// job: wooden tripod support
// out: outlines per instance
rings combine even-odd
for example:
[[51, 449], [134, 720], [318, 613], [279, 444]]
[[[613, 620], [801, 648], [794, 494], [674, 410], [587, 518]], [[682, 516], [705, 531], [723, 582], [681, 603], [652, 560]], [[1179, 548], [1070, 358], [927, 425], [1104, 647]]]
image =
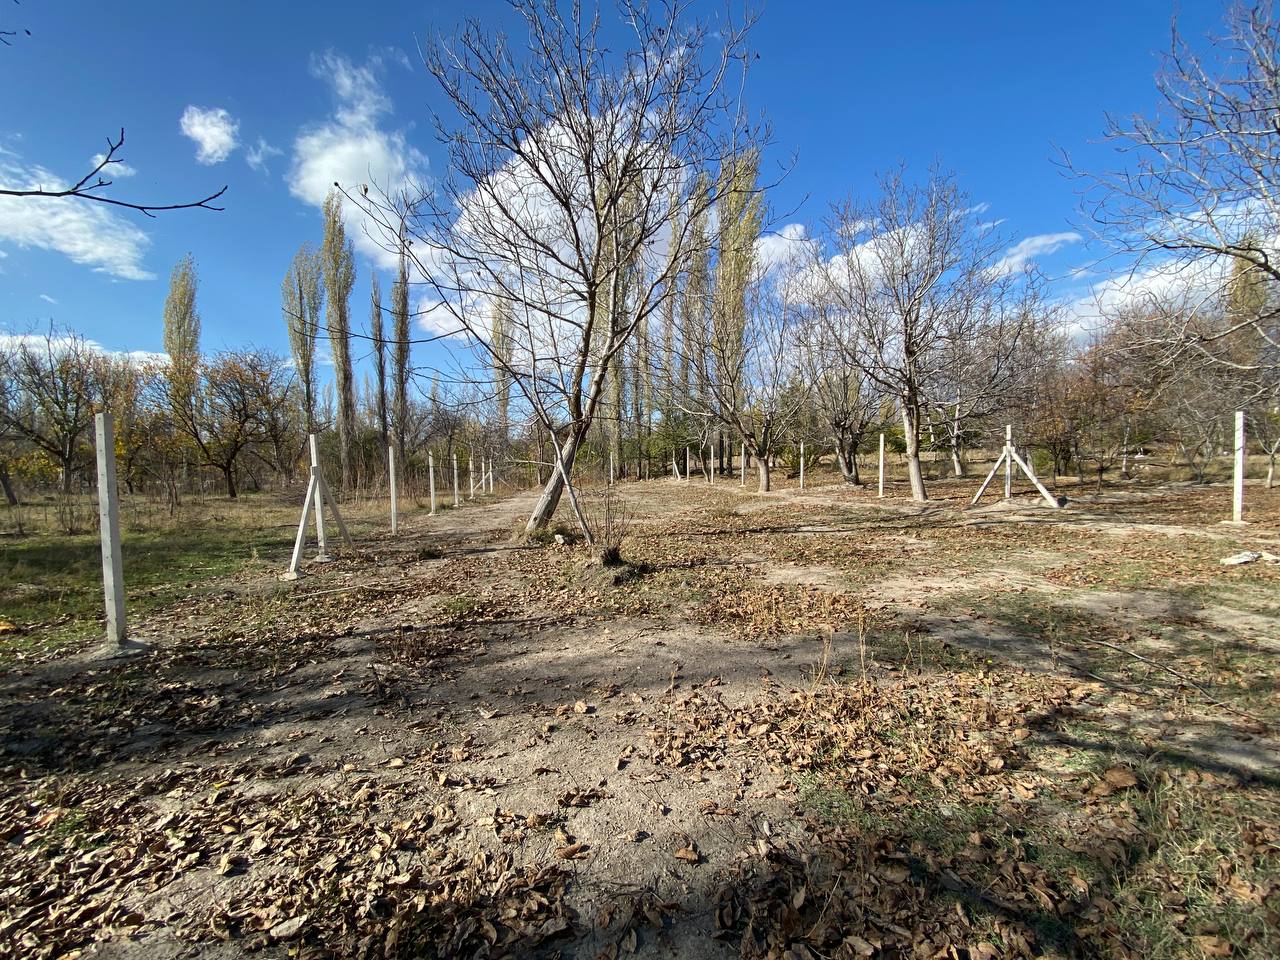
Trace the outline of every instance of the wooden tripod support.
[[316, 438], [313, 433], [309, 439], [311, 461], [309, 482], [289, 566], [280, 579], [285, 580], [299, 579], [300, 574], [299, 568], [306, 539], [306, 532], [309, 514], [314, 511], [318, 550], [314, 562], [327, 562], [332, 559], [327, 552], [327, 541], [324, 523], [324, 510], [326, 500], [343, 539], [347, 546], [354, 549], [354, 543], [349, 533], [336, 502], [331, 495], [319, 464]]
[[1063, 503], [1048, 491], [1025, 461], [1019, 456], [1013, 443], [1011, 425], [1006, 425], [1006, 440], [1001, 454], [970, 503], [971, 507], [977, 504], [1003, 465], [1005, 472], [1005, 488], [1004, 499], [1009, 500], [1012, 495], [1012, 487], [1013, 469], [1015, 464], [1033, 484], [1044, 499], [1053, 509], [1060, 509]]

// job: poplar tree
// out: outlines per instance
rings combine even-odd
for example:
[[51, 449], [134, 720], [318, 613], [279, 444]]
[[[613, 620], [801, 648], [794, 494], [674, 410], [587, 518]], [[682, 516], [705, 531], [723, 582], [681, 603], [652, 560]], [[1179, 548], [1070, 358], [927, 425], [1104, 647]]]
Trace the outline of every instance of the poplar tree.
[[311, 243], [304, 243], [299, 248], [282, 283], [282, 310], [287, 329], [294, 366], [302, 389], [305, 426], [308, 434], [315, 431], [316, 392], [315, 371], [315, 352], [324, 297], [322, 281], [323, 270], [319, 253]]
[[386, 342], [384, 338], [381, 295], [379, 280], [376, 273], [371, 276], [371, 299], [370, 332], [375, 354], [376, 396], [376, 412], [378, 418], [382, 450], [386, 450], [389, 444], [386, 351]]
[[509, 431], [509, 411], [512, 382], [510, 367], [512, 360], [512, 330], [511, 305], [503, 299], [494, 301], [491, 337], [491, 352], [497, 419], [500, 443], [506, 444]]
[[405, 451], [405, 441], [408, 412], [407, 388], [409, 369], [410, 343], [410, 317], [407, 266], [407, 257], [402, 243], [397, 278], [392, 287], [391, 306], [394, 339], [392, 413], [397, 453], [403, 462]]
[[[746, 326], [746, 296], [756, 265], [755, 247], [763, 225], [763, 197], [757, 186], [759, 155], [754, 149], [731, 157], [721, 170], [718, 205], [719, 221], [718, 254], [711, 314], [712, 335], [717, 345], [714, 375], [722, 382], [728, 382], [737, 377], [744, 358], [743, 340]], [[724, 451], [722, 441], [718, 448], [723, 467]], [[721, 422], [725, 422], [725, 415], [740, 411], [722, 411]]]
[[324, 235], [322, 250], [323, 269], [328, 302], [326, 324], [334, 362], [337, 406], [336, 414], [342, 481], [343, 488], [350, 489], [355, 480], [352, 450], [356, 432], [353, 373], [350, 349], [350, 330], [349, 299], [356, 275], [351, 242], [346, 235], [342, 209], [342, 195], [334, 188], [323, 203]]
[[168, 375], [173, 402], [189, 408], [195, 401], [201, 323], [196, 304], [198, 280], [193, 258], [189, 253], [176, 264], [171, 274], [170, 285], [164, 306], [163, 319], [163, 346], [169, 357]]

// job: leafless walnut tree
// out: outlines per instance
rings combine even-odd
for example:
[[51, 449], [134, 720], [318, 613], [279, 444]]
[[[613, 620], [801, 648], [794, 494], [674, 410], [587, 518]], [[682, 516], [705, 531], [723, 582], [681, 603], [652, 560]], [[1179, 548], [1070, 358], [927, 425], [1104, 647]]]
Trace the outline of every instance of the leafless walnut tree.
[[[472, 20], [451, 43], [440, 39], [428, 54], [427, 64], [454, 113], [435, 122], [448, 153], [450, 174], [415, 199], [402, 236], [397, 205], [376, 188], [349, 192], [382, 227], [389, 247], [407, 250], [423, 309], [436, 326], [453, 326], [486, 359], [485, 367], [505, 368], [518, 400], [553, 441], [556, 465], [528, 521], [529, 532], [548, 524], [567, 486], [577, 456], [599, 410], [608, 375], [634, 334], [662, 304], [680, 260], [668, 251], [688, 249], [688, 225], [717, 200], [714, 176], [724, 157], [751, 146], [759, 135], [736, 104], [748, 24], [692, 22], [683, 1], [618, 3], [616, 16], [630, 43], [602, 36], [602, 13], [575, 3], [565, 15], [552, 0], [513, 0], [528, 34], [519, 44]], [[491, 319], [500, 308], [505, 327], [500, 345], [493, 342]], [[695, 189], [701, 172], [711, 174], [711, 188]], [[579, 522], [590, 541], [589, 523], [577, 508]]]
[[912, 494], [919, 502], [927, 499], [920, 457], [921, 427], [932, 398], [929, 391], [943, 381], [946, 366], [987, 354], [989, 346], [974, 339], [994, 332], [1005, 337], [999, 306], [1011, 280], [1000, 264], [1001, 238], [977, 222], [969, 200], [951, 176], [934, 170], [924, 184], [911, 183], [902, 169], [880, 177], [878, 198], [869, 202], [850, 200], [834, 206], [829, 222], [827, 250], [819, 265], [831, 307], [827, 316], [848, 327], [830, 338], [843, 351], [842, 362], [856, 367], [899, 405]]

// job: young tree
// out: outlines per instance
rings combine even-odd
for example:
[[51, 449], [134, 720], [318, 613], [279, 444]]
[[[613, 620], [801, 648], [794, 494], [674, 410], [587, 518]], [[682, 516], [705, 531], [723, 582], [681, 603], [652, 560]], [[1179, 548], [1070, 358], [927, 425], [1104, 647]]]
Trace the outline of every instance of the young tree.
[[351, 356], [349, 300], [355, 277], [354, 257], [351, 242], [346, 235], [342, 209], [343, 195], [335, 188], [326, 199], [323, 206], [324, 236], [322, 247], [323, 271], [327, 294], [326, 331], [329, 338], [334, 362], [337, 399], [336, 414], [342, 487], [350, 489], [355, 483], [353, 452], [356, 430], [353, 364]]
[[323, 267], [320, 255], [310, 243], [304, 243], [297, 252], [282, 284], [282, 306], [295, 368], [302, 392], [302, 402], [306, 434], [315, 433], [316, 393], [315, 368], [315, 352], [324, 300]]
[[[414, 241], [408, 252], [433, 299], [436, 318], [448, 318], [484, 355], [496, 357], [489, 322], [493, 302], [507, 301], [512, 317], [510, 380], [555, 447], [555, 468], [528, 519], [530, 532], [547, 525], [569, 483], [576, 458], [598, 413], [610, 370], [641, 323], [660, 306], [674, 272], [674, 259], [655, 264], [660, 241], [693, 256], [687, 225], [714, 202], [716, 190], [695, 193], [698, 172], [718, 170], [723, 157], [756, 141], [758, 134], [726, 100], [731, 72], [743, 63], [745, 29], [720, 21], [715, 28], [685, 22], [683, 4], [652, 5], [622, 0], [619, 23], [630, 41], [621, 49], [614, 33], [605, 42], [600, 17], [575, 4], [566, 15], [544, 0], [515, 0], [515, 10], [527, 29], [527, 47], [521, 54], [483, 23], [470, 21], [451, 46], [439, 45], [427, 62], [457, 120], [438, 123], [448, 150], [450, 175], [420, 197], [410, 225]], [[388, 246], [395, 247], [399, 222], [393, 202], [364, 201], [383, 226]], [[628, 263], [643, 263], [642, 280], [624, 310], [618, 295]], [[589, 541], [591, 533], [580, 510], [574, 509]]]
[[830, 257], [821, 264], [824, 283], [837, 315], [855, 324], [858, 335], [852, 342], [834, 340], [852, 353], [847, 357], [886, 394], [896, 399], [901, 416], [912, 495], [918, 502], [927, 500], [920, 455], [921, 429], [930, 398], [929, 387], [936, 380], [945, 347], [955, 350], [982, 351], [983, 345], [960, 340], [954, 330], [970, 327], [975, 312], [996, 301], [1006, 280], [998, 265], [1000, 238], [976, 224], [969, 201], [952, 176], [933, 171], [924, 185], [908, 183], [901, 170], [879, 178], [880, 196], [872, 203], [849, 201], [834, 207], [830, 225]]

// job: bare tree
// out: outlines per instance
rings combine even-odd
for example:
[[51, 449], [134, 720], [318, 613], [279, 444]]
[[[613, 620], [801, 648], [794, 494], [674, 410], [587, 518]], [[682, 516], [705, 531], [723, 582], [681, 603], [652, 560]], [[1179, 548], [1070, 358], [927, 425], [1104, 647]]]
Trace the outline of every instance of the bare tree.
[[746, 286], [746, 299], [740, 316], [742, 327], [730, 336], [720, 336], [712, 326], [699, 333], [690, 327], [685, 334], [695, 338], [683, 345], [697, 386], [676, 403], [701, 422], [721, 424], [742, 440], [748, 454], [755, 458], [759, 491], [768, 492], [771, 486], [770, 461], [779, 437], [809, 402], [799, 375], [808, 295], [804, 264], [798, 261], [767, 270], [757, 263]]
[[852, 341], [837, 341], [850, 353], [847, 359], [897, 402], [902, 421], [912, 495], [919, 502], [927, 499], [920, 455], [921, 426], [930, 401], [930, 385], [936, 381], [946, 351], [964, 348], [963, 331], [973, 326], [975, 313], [998, 300], [1007, 278], [999, 263], [1000, 238], [975, 222], [970, 203], [951, 175], [933, 171], [924, 185], [909, 183], [901, 169], [880, 178], [878, 199], [869, 203], [849, 201], [834, 206], [829, 226], [829, 257], [821, 262], [826, 292], [840, 315], [855, 325], [858, 336]]
[[[1280, 200], [1273, 186], [1280, 180], [1280, 130], [1276, 118], [1280, 95], [1280, 24], [1271, 0], [1231, 6], [1224, 33], [1216, 39], [1212, 62], [1197, 56], [1175, 28], [1156, 84], [1162, 104], [1154, 118], [1108, 119], [1107, 136], [1130, 162], [1120, 170], [1103, 173], [1078, 172], [1086, 184], [1084, 210], [1122, 251], [1135, 255], [1133, 274], [1149, 268], [1167, 280], [1184, 284], [1204, 302], [1218, 301], [1240, 267], [1273, 285], [1280, 279], [1280, 259], [1275, 243], [1280, 239]], [[1268, 295], [1251, 310], [1227, 315], [1195, 309], [1161, 314], [1149, 337], [1152, 363], [1170, 365], [1186, 354], [1240, 371], [1267, 370], [1272, 384], [1280, 368], [1280, 303]]]
[[[609, 372], [635, 332], [663, 302], [678, 261], [664, 254], [673, 247], [690, 253], [687, 225], [715, 201], [716, 190], [694, 191], [699, 172], [718, 170], [722, 158], [758, 138], [728, 96], [733, 68], [744, 61], [745, 28], [721, 20], [715, 27], [685, 22], [686, 4], [677, 0], [654, 4], [622, 0], [618, 19], [630, 42], [621, 50], [616, 32], [604, 41], [601, 14], [576, 5], [565, 16], [551, 0], [518, 0], [513, 5], [528, 34], [521, 52], [478, 20], [467, 23], [453, 44], [438, 42], [426, 61], [457, 119], [436, 122], [449, 154], [450, 175], [422, 194], [409, 221], [413, 265], [430, 298], [431, 318], [464, 334], [479, 351], [506, 370], [529, 413], [542, 425], [555, 448], [556, 466], [527, 522], [531, 532], [548, 523], [569, 483], [576, 457], [599, 411]], [[396, 248], [399, 219], [389, 198], [361, 190], [355, 198], [383, 227], [388, 247]], [[491, 319], [497, 301], [510, 306], [510, 361], [493, 341]], [[629, 299], [620, 296], [625, 273], [638, 263], [641, 277]], [[574, 509], [589, 541], [590, 533], [581, 509]]]
[[0, 379], [8, 383], [10, 395], [0, 407], [7, 428], [46, 454], [60, 471], [62, 493], [70, 494], [78, 466], [85, 454], [84, 442], [92, 423], [95, 404], [100, 396], [98, 354], [84, 338], [74, 333], [64, 333], [52, 327], [45, 334], [22, 337], [0, 355]]

